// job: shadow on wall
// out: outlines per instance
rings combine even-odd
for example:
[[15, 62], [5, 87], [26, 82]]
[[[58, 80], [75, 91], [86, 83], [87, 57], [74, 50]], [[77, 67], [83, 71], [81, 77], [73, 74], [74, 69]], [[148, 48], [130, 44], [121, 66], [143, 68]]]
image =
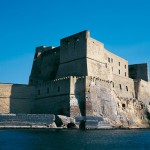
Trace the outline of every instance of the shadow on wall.
[[35, 94], [35, 90], [33, 86], [24, 85], [14, 84], [14, 86], [13, 84], [11, 88], [10, 103], [10, 113], [32, 113], [33, 111], [34, 100]]
[[75, 97], [77, 100], [78, 104], [79, 112], [81, 115], [81, 116], [85, 116], [86, 114], [86, 110], [85, 103], [86, 105], [85, 100], [85, 78], [84, 80], [79, 78], [80, 79], [77, 79], [75, 86]]

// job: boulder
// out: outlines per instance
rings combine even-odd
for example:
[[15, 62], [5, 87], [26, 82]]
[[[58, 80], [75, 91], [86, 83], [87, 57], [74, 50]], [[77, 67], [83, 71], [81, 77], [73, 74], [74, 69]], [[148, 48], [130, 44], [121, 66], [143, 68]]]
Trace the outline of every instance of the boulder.
[[71, 128], [76, 128], [75, 119], [74, 118], [61, 115], [57, 115], [55, 121], [55, 122], [57, 126], [58, 127]]

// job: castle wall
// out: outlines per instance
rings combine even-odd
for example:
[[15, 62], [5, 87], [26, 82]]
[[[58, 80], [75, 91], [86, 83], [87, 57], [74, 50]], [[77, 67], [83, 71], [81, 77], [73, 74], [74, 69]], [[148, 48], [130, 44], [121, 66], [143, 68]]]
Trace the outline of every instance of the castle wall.
[[148, 100], [150, 100], [150, 82], [147, 82], [143, 80], [134, 80], [135, 85], [136, 89], [134, 90], [136, 90], [137, 98], [142, 101], [145, 102]]
[[133, 98], [137, 97], [135, 95], [134, 83], [133, 79], [129, 78], [127, 78], [121, 77], [117, 75], [113, 75], [113, 80], [112, 87], [113, 85], [113, 90], [115, 90], [116, 94], [120, 97], [129, 98]]
[[68, 37], [61, 39], [60, 52], [60, 62], [61, 64], [64, 63], [78, 59], [80, 59], [84, 57], [85, 59], [86, 53], [86, 43], [88, 36], [89, 38], [89, 33], [88, 31], [85, 31], [78, 33]]
[[111, 66], [112, 73], [115, 75], [117, 75], [124, 78], [128, 78], [128, 61], [112, 53], [105, 49], [105, 53], [107, 57], [107, 61], [109, 66]]
[[38, 53], [40, 54], [34, 54], [37, 55], [34, 60], [33, 63], [33, 64], [30, 77], [29, 82], [30, 85], [37, 85], [39, 80], [47, 81], [55, 79], [59, 64], [60, 54], [60, 48], [58, 47], [56, 48], [50, 49], [46, 48], [42, 48], [42, 50]]
[[60, 63], [59, 68], [57, 74], [57, 78], [70, 75], [71, 76], [85, 76], [87, 73], [86, 55], [86, 42], [88, 35], [89, 37], [89, 32], [87, 31], [83, 31], [83, 32], [67, 37], [63, 39], [61, 39], [60, 54]]
[[86, 59], [78, 59], [80, 60], [76, 60], [66, 63], [60, 64], [58, 72], [57, 77], [58, 78], [66, 76], [82, 76], [86, 75], [87, 71], [86, 63]]
[[101, 116], [103, 117], [108, 116], [108, 118], [113, 118], [114, 120], [117, 114], [116, 113], [115, 107], [116, 109], [116, 104], [113, 96], [113, 92], [111, 82], [104, 80], [98, 79], [100, 78], [91, 77], [87, 76], [89, 77], [86, 77], [86, 116]]
[[86, 77], [82, 76], [83, 77], [71, 77], [70, 84], [70, 115], [71, 117], [80, 116], [85, 116], [86, 112], [85, 107], [85, 83]]
[[[122, 123], [120, 124], [128, 125], [127, 121], [130, 117], [131, 120], [136, 119], [133, 117], [138, 117], [136, 113], [139, 111], [139, 104], [136, 112], [136, 109], [134, 112], [134, 107], [136, 107], [136, 101], [135, 103], [133, 96], [132, 98], [132, 93], [134, 90], [134, 85], [133, 83], [129, 90], [130, 91], [119, 91], [117, 88], [113, 87], [113, 83], [112, 82], [107, 80], [103, 80], [99, 78], [93, 77], [88, 77], [90, 76], [86, 77], [86, 116], [99, 116], [105, 118], [105, 117], [108, 118], [114, 122], [112, 123], [116, 123], [119, 119], [119, 121], [122, 120]], [[123, 82], [124, 81], [118, 78], [118, 83], [119, 81]], [[131, 82], [132, 84], [132, 80], [128, 82]], [[132, 114], [132, 116], [129, 115]]]
[[0, 84], [0, 113], [32, 113], [33, 109], [34, 100], [35, 94], [35, 88], [32, 86], [23, 85], [11, 84]]
[[[87, 64], [88, 74], [86, 75], [91, 76], [97, 76], [101, 77], [101, 73], [97, 72], [100, 70], [105, 72], [105, 67], [101, 68], [101, 66], [99, 69], [95, 69], [98, 65], [98, 63], [104, 64], [109, 70], [107, 69], [106, 75], [110, 74], [114, 74], [123, 77], [128, 77], [128, 61], [108, 51], [104, 48], [104, 44], [94, 39], [89, 37], [88, 39], [87, 37], [87, 50], [88, 66]], [[108, 80], [110, 80], [110, 77], [108, 77]], [[94, 63], [95, 61], [95, 65], [94, 67]], [[94, 74], [93, 72], [94, 70]], [[92, 68], [94, 69], [91, 69]]]
[[44, 83], [36, 87], [36, 101], [34, 109], [35, 114], [36, 113], [47, 113], [54, 114], [65, 115], [69, 116], [70, 114], [69, 106], [70, 92], [70, 78], [66, 77], [64, 78], [58, 79]]
[[88, 59], [87, 57], [87, 66], [88, 66], [87, 68], [88, 76], [92, 76], [99, 77], [102, 79], [107, 80], [112, 80], [113, 77], [112, 74], [111, 68], [104, 63], [95, 61], [96, 60]]
[[148, 69], [148, 64], [144, 63], [145, 64], [139, 64], [129, 65], [129, 77], [133, 79], [141, 79], [147, 81], [149, 80]]

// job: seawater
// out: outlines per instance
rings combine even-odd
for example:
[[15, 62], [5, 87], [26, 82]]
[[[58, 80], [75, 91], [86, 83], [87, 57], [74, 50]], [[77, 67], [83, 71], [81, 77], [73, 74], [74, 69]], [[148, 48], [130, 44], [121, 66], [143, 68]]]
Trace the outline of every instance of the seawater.
[[129, 130], [61, 130], [33, 129], [18, 129], [8, 130], [4, 129], [6, 130], [0, 130], [0, 150], [104, 150], [110, 150], [114, 149], [114, 150], [118, 149], [123, 150], [150, 150], [150, 130], [139, 130], [135, 129]]

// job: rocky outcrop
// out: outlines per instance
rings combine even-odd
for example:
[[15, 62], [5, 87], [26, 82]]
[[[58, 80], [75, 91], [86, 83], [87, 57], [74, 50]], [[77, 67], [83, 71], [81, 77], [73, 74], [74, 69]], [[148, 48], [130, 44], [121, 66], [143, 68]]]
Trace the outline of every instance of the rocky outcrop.
[[57, 126], [57, 127], [70, 128], [79, 128], [76, 126], [75, 119], [74, 118], [61, 115], [57, 115], [55, 121], [55, 122]]
[[119, 96], [119, 92], [118, 94], [115, 89], [112, 87], [111, 82], [105, 81], [96, 80], [93, 82], [94, 81], [89, 81], [87, 88], [88, 87], [86, 94], [86, 116], [94, 116], [101, 117], [113, 127], [116, 128], [148, 128], [150, 125], [149, 121], [150, 119], [150, 98], [145, 99], [141, 99], [131, 98], [127, 95], [127, 97], [123, 97]]

